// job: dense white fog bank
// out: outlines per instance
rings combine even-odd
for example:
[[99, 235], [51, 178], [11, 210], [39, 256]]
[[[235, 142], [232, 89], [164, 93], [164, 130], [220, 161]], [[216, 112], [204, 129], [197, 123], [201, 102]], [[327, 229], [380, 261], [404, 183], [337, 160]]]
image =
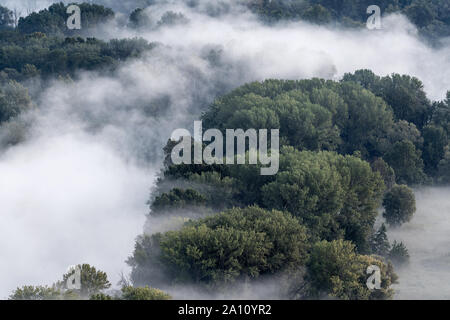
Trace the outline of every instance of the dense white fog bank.
[[394, 286], [396, 293], [395, 298], [400, 299], [450, 299], [450, 187], [445, 188], [426, 188], [422, 190], [416, 191], [417, 210], [411, 222], [407, 223], [396, 229], [388, 229], [389, 240], [403, 241], [409, 250], [410, 262], [408, 266], [395, 270], [399, 276], [399, 284]]
[[0, 201], [1, 205], [0, 242], [1, 261], [0, 266], [0, 298], [6, 298], [16, 286], [51, 284], [65, 273], [68, 266], [80, 263], [89, 263], [107, 272], [112, 283], [116, 285], [121, 272], [128, 273], [124, 261], [132, 250], [135, 236], [141, 232], [147, 210], [145, 204], [148, 197], [148, 189], [154, 175], [150, 172], [126, 162], [112, 149], [86, 135], [80, 133], [38, 138], [13, 148], [0, 156]]

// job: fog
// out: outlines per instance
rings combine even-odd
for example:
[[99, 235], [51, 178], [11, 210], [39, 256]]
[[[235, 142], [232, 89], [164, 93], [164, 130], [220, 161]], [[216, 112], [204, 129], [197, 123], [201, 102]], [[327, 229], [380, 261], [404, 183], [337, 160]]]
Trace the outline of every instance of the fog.
[[[230, 1], [221, 1], [214, 5], [203, 0], [197, 9], [185, 6], [179, 1], [162, 1], [146, 10], [152, 21], [157, 22], [166, 11], [182, 12], [188, 20], [187, 24], [159, 27], [155, 24], [141, 30], [132, 30], [122, 25], [124, 17], [136, 2], [124, 1], [114, 9], [126, 10], [112, 22], [96, 31], [96, 35], [105, 39], [139, 36], [161, 44], [140, 59], [124, 63], [111, 78], [93, 73], [82, 73], [74, 83], [52, 82], [34, 98], [35, 109], [17, 123], [32, 123], [25, 127], [27, 140], [20, 144], [0, 151], [0, 200], [2, 204], [0, 230], [0, 297], [5, 297], [17, 286], [28, 284], [50, 284], [61, 276], [69, 265], [86, 262], [106, 271], [114, 284], [118, 279], [119, 273], [127, 270], [125, 259], [131, 254], [135, 237], [143, 231], [150, 190], [161, 167], [163, 147], [173, 129], [184, 127], [191, 130], [194, 121], [215, 97], [247, 82], [272, 78], [294, 79], [320, 77], [338, 80], [344, 73], [367, 67], [382, 76], [394, 72], [410, 74], [420, 78], [430, 99], [442, 99], [450, 86], [450, 78], [444, 71], [450, 69], [450, 45], [432, 49], [420, 40], [414, 27], [403, 16], [393, 15], [383, 18], [383, 30], [372, 31], [313, 26], [305, 23], [287, 23], [269, 27], [258, 21], [252, 14]], [[449, 288], [433, 285], [435, 270], [423, 268], [423, 262], [414, 253], [425, 253], [443, 264], [432, 244], [415, 242], [423, 236], [426, 241], [429, 233], [441, 244], [448, 231], [441, 222], [445, 211], [438, 208], [429, 216], [424, 213], [432, 203], [425, 195], [417, 198], [419, 210], [411, 225], [419, 226], [412, 234], [407, 226], [391, 234], [406, 242], [412, 256], [410, 269], [400, 272], [399, 296], [403, 298], [411, 286], [414, 268], [429, 272], [431, 281], [422, 292], [436, 295], [448, 293]], [[11, 7], [31, 8], [28, 1], [0, 0], [0, 4]], [[51, 1], [36, 1], [36, 10], [47, 6]], [[435, 198], [447, 198], [444, 191], [436, 191]], [[2, 128], [0, 136], [11, 134]]]
[[411, 222], [404, 224], [400, 228], [388, 230], [388, 236], [390, 240], [403, 241], [410, 252], [410, 264], [397, 270], [399, 277], [399, 284], [394, 286], [397, 299], [450, 299], [450, 274], [449, 270], [450, 262], [450, 187], [445, 188], [428, 188], [416, 191], [417, 210]]

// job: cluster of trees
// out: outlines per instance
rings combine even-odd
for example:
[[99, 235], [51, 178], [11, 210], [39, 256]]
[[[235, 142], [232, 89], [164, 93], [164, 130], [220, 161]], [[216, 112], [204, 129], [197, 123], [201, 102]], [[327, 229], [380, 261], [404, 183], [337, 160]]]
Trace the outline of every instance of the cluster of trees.
[[67, 21], [69, 17], [67, 13], [67, 6], [61, 2], [52, 5], [48, 8], [37, 12], [32, 12], [29, 16], [19, 18], [17, 29], [22, 33], [29, 34], [39, 32], [49, 35], [72, 36], [83, 34], [85, 34], [91, 29], [107, 22], [115, 16], [114, 12], [109, 8], [99, 5], [87, 3], [83, 3], [77, 4], [80, 9], [82, 26], [80, 30], [71, 30], [67, 28]]
[[[288, 273], [292, 275], [293, 297], [312, 298], [331, 296], [343, 299], [387, 299], [394, 295], [390, 285], [397, 280], [391, 262], [398, 266], [408, 262], [409, 255], [404, 243], [389, 242], [384, 224], [376, 231], [374, 227], [378, 208], [384, 206], [383, 216], [391, 228], [411, 220], [416, 209], [414, 195], [409, 185], [442, 181], [440, 172], [448, 166], [448, 122], [442, 120], [450, 109], [449, 99], [433, 103], [428, 100], [418, 79], [397, 74], [380, 78], [368, 70], [361, 70], [347, 75], [339, 82], [316, 79], [296, 81], [271, 80], [247, 84], [217, 99], [202, 116], [203, 129], [216, 128], [225, 133], [226, 128], [263, 128], [280, 130], [280, 161], [278, 174], [271, 176], [260, 176], [260, 165], [171, 164], [170, 155], [175, 143], [170, 140], [165, 148], [165, 169], [158, 182], [154, 198], [150, 202], [151, 216], [171, 216], [171, 209], [195, 211], [208, 206], [215, 214], [203, 219], [187, 222], [181, 230], [142, 236], [137, 240], [134, 252], [127, 262], [132, 266], [131, 280], [136, 284], [161, 283], [186, 283], [204, 286], [206, 291], [239, 280], [249, 280], [272, 274]], [[382, 289], [373, 292], [366, 287], [366, 267], [372, 264], [379, 265], [382, 275]], [[223, 211], [218, 204], [231, 209]]]
[[390, 174], [391, 170], [382, 162], [385, 162], [394, 170], [396, 183], [414, 185], [440, 179], [439, 166], [445, 167], [445, 149], [449, 145], [448, 116], [450, 109], [450, 99], [432, 103], [426, 98], [421, 81], [413, 77], [395, 74], [380, 78], [369, 70], [359, 70], [352, 74], [346, 74], [340, 82], [328, 81], [317, 79], [296, 81], [268, 80], [262, 83], [249, 83], [216, 100], [209, 111], [202, 116], [204, 128], [217, 128], [221, 130], [228, 128], [264, 128], [280, 130], [281, 145], [289, 145], [301, 150], [317, 151], [322, 150], [336, 151], [342, 154], [360, 153], [362, 158], [371, 163], [385, 174]]
[[375, 3], [370, 0], [345, 0], [341, 1], [329, 0], [293, 0], [289, 1], [279, 0], [254, 0], [249, 2], [250, 8], [268, 21], [276, 21], [282, 19], [299, 19], [318, 24], [322, 24], [337, 23], [344, 26], [352, 27], [365, 25], [368, 16], [366, 11], [369, 6], [375, 4], [379, 6], [383, 14], [397, 12], [406, 15], [417, 27], [422, 35], [432, 40], [436, 40], [442, 37], [446, 37], [450, 35], [450, 6], [447, 0], [437, 0], [433, 1], [417, 0], [380, 0]]
[[93, 38], [47, 36], [46, 34], [39, 32], [25, 34], [15, 31], [0, 31], [0, 79], [7, 78], [17, 81], [22, 81], [39, 76], [46, 78], [59, 75], [64, 76], [68, 75], [73, 76], [78, 70], [111, 70], [124, 60], [138, 57], [145, 52], [154, 48], [155, 44], [141, 38], [125, 39], [114, 39], [107, 42]]
[[122, 285], [121, 292], [111, 295], [106, 294], [104, 291], [112, 287], [105, 272], [98, 270], [94, 267], [87, 264], [81, 264], [76, 266], [80, 271], [80, 289], [68, 288], [67, 283], [75, 273], [75, 268], [63, 275], [62, 280], [55, 283], [51, 286], [26, 286], [20, 287], [13, 291], [8, 299], [13, 300], [84, 300], [88, 299], [93, 300], [168, 300], [172, 297], [164, 292], [158, 289], [147, 287], [134, 287], [127, 284]]
[[31, 100], [28, 94], [28, 90], [19, 83], [13, 80], [9, 81], [2, 81], [0, 77], [0, 125], [19, 115], [22, 112], [26, 111], [30, 109], [32, 105]]

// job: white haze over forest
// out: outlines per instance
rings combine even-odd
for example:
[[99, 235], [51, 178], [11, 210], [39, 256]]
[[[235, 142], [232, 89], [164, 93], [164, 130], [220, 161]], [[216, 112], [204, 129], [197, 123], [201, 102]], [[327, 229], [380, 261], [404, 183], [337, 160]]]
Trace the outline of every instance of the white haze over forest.
[[[161, 167], [163, 147], [173, 129], [181, 127], [191, 128], [193, 122], [215, 97], [247, 82], [272, 78], [293, 79], [319, 77], [338, 80], [344, 73], [367, 67], [380, 76], [395, 72], [416, 76], [422, 80], [429, 98], [434, 100], [441, 99], [450, 88], [450, 44], [433, 49], [419, 39], [415, 27], [402, 16], [394, 15], [383, 18], [383, 31], [354, 30], [315, 26], [304, 23], [287, 23], [269, 27], [257, 21], [256, 17], [238, 5], [228, 14], [210, 17], [201, 10], [196, 11], [183, 5], [183, 1], [162, 1], [145, 12], [156, 22], [167, 11], [181, 12], [191, 21], [185, 25], [135, 31], [120, 25], [129, 12], [117, 13], [117, 19], [99, 30], [97, 36], [106, 39], [138, 36], [162, 44], [141, 59], [127, 62], [111, 78], [87, 72], [74, 83], [55, 82], [40, 94], [35, 109], [21, 120], [31, 123], [26, 142], [0, 152], [0, 298], [6, 298], [16, 286], [50, 284], [61, 276], [69, 265], [87, 262], [107, 272], [113, 284], [118, 282], [120, 273], [129, 271], [124, 261], [132, 252], [135, 237], [142, 233], [150, 190]], [[450, 214], [449, 189], [430, 189], [417, 192], [418, 211], [413, 221], [396, 230], [389, 230], [390, 239], [404, 241], [411, 253], [411, 266], [397, 271], [400, 277], [397, 298], [450, 298], [449, 264]], [[0, 4], [25, 12], [29, 9], [42, 9], [54, 1], [0, 0]], [[139, 8], [139, 1], [93, 1], [119, 9]], [[155, 118], [148, 110], [159, 101], [165, 101], [165, 111]], [[213, 65], [207, 58], [212, 49], [219, 63]]]

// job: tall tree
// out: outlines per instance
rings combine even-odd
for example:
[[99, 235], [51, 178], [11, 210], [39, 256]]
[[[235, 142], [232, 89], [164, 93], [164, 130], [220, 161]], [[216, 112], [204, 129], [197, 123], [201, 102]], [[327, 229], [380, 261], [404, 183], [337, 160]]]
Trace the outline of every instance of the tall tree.
[[394, 226], [398, 226], [405, 222], [411, 221], [413, 215], [416, 210], [416, 204], [415, 197], [413, 192], [408, 186], [404, 185], [396, 185], [388, 192], [386, 194], [383, 200], [383, 205], [385, 209], [383, 216], [385, 217], [388, 224]]

